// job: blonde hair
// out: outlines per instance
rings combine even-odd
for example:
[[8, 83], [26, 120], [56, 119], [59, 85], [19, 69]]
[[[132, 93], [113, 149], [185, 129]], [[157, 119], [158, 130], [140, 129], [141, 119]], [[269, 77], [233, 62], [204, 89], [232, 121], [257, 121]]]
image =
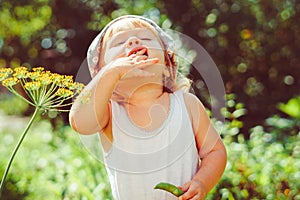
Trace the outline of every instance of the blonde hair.
[[[136, 28], [149, 28], [154, 34], [157, 38], [163, 49], [164, 53], [165, 64], [167, 73], [162, 75], [163, 85], [163, 92], [173, 93], [175, 91], [182, 88], [185, 92], [189, 90], [191, 84], [190, 80], [185, 77], [177, 76], [177, 63], [175, 59], [175, 55], [173, 51], [171, 51], [160, 36], [154, 26], [148, 22], [142, 19], [138, 18], [123, 18], [118, 21], [113, 23], [105, 30], [104, 34], [99, 43], [99, 56], [98, 63], [95, 67], [94, 72], [91, 77], [93, 77], [99, 72], [104, 65], [103, 60], [104, 53], [102, 53], [102, 49], [105, 49], [106, 45], [106, 41], [110, 39], [113, 35], [121, 31], [130, 30]], [[113, 26], [117, 23], [123, 23], [127, 26]]]

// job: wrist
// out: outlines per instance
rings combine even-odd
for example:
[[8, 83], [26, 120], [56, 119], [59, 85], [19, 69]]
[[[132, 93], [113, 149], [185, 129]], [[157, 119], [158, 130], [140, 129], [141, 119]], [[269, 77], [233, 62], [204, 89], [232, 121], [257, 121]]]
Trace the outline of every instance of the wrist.
[[121, 74], [117, 72], [119, 71], [113, 68], [109, 68], [111, 67], [107, 66], [102, 69], [103, 71], [103, 77], [105, 77], [109, 80], [112, 80], [117, 82], [118, 81], [121, 79]]
[[195, 182], [200, 186], [198, 187], [202, 189], [201, 190], [204, 194], [206, 196], [208, 194], [209, 190], [206, 185], [204, 181], [198, 178], [194, 178], [191, 180]]

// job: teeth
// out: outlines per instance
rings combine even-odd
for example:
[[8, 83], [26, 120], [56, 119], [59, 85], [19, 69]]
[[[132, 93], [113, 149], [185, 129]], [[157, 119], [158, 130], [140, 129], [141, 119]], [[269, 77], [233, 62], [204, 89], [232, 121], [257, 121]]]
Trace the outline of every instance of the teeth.
[[136, 51], [136, 55], [143, 55], [146, 51], [146, 49], [143, 49], [137, 52]]

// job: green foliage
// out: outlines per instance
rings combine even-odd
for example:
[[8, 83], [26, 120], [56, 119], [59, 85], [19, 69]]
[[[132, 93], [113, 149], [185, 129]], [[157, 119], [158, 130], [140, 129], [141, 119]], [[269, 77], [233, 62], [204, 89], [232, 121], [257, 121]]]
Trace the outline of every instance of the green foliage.
[[[248, 121], [243, 125], [248, 129], [262, 121], [271, 113], [278, 112], [276, 108], [278, 102], [285, 102], [299, 92], [300, 66], [300, 62], [298, 54], [300, 45], [300, 37], [299, 32], [300, 28], [298, 20], [300, 16], [300, 1], [285, 1], [272, 0], [266, 1], [252, 1], [232, 0], [228, 1], [194, 0], [190, 1], [182, 0], [166, 0], [164, 5], [168, 17], [174, 26], [179, 26], [183, 32], [199, 42], [210, 53], [221, 72], [228, 93], [236, 93], [239, 101], [245, 103], [249, 112], [245, 117]], [[200, 97], [202, 91], [198, 91]]]
[[131, 0], [133, 1], [119, 0], [111, 1], [107, 0], [99, 2], [99, 0], [92, 0], [85, 3], [93, 10], [92, 19], [88, 24], [88, 28], [99, 31], [109, 22], [113, 19], [123, 15], [133, 14], [138, 15], [144, 15], [150, 18], [156, 22], [156, 23], [160, 24], [167, 18], [165, 14], [161, 14], [160, 10], [163, 9], [163, 4], [159, 1], [149, 1]]
[[[87, 47], [95, 36], [96, 32], [105, 26], [111, 19], [124, 14], [135, 14], [148, 16], [162, 26], [180, 31], [196, 40], [210, 53], [219, 68], [228, 92], [236, 93], [239, 100], [247, 105], [248, 111], [246, 128], [250, 128], [260, 120], [267, 118], [267, 114], [276, 111], [277, 103], [286, 101], [298, 92], [300, 75], [299, 70], [300, 63], [298, 55], [300, 44], [299, 29], [299, 10], [300, 5], [298, 1], [280, 1], [276, 0], [264, 1], [248, 1], [234, 0], [228, 1], [194, 0], [190, 1], [182, 0], [133, 0], [129, 1], [123, 0], [34, 0], [18, 1], [2, 0], [0, 11], [0, 67], [21, 65], [32, 66], [42, 65], [60, 73], [75, 75], [79, 66], [86, 56]], [[201, 75], [192, 74], [195, 83], [201, 79]], [[201, 91], [195, 91], [196, 95], [201, 96]], [[187, 52], [184, 57], [193, 53]]]
[[[300, 199], [299, 171], [300, 165], [300, 125], [298, 119], [290, 119], [274, 116], [265, 120], [266, 127], [256, 126], [251, 129], [250, 137], [247, 141], [240, 132], [243, 123], [240, 119], [245, 113], [243, 104], [236, 102], [235, 95], [229, 94], [227, 100], [226, 120], [222, 123], [218, 121], [214, 122], [216, 127], [220, 130], [228, 153], [228, 162], [223, 177], [216, 187], [209, 194], [207, 199], [286, 199]], [[93, 158], [83, 147], [77, 134], [68, 126], [62, 126], [57, 129], [53, 129], [48, 121], [41, 121], [34, 125], [34, 129], [30, 131], [30, 140], [26, 139], [17, 156], [8, 179], [4, 196], [25, 199], [41, 199], [45, 197], [49, 199], [112, 199], [108, 180], [104, 165]], [[0, 140], [2, 144], [0, 148], [0, 166], [4, 166], [20, 131], [26, 123], [26, 119], [20, 118], [15, 126], [9, 125], [1, 127]]]
[[224, 141], [226, 145], [229, 159], [223, 178], [212, 194], [210, 195], [211, 199], [234, 199], [296, 199], [300, 198], [300, 193], [298, 189], [300, 186], [299, 182], [300, 152], [300, 134], [292, 136], [286, 137], [286, 143], [282, 144], [282, 141], [276, 140], [278, 136], [276, 132], [267, 132], [262, 126], [256, 126], [251, 131], [251, 136], [249, 141], [245, 140], [242, 134], [238, 135], [238, 141], [234, 141], [231, 136], [224, 133], [225, 137]]
[[215, 118], [211, 120], [215, 123], [215, 127], [219, 130], [217, 131], [221, 133], [225, 131], [226, 131], [226, 135], [230, 135], [233, 138], [237, 139], [237, 135], [241, 133], [240, 132], [244, 125], [244, 123], [240, 118], [244, 116], [247, 112], [247, 110], [244, 105], [243, 103], [237, 102], [237, 99], [235, 94], [227, 94], [226, 97], [226, 107], [222, 108], [222, 110], [221, 111], [225, 119], [225, 121], [223, 122], [215, 121]]
[[[226, 119], [225, 123], [215, 122], [217, 127], [221, 130], [228, 153], [228, 164], [224, 175], [220, 183], [209, 195], [209, 199], [299, 199], [299, 154], [300, 150], [299, 137], [299, 97], [289, 100], [299, 89], [300, 77], [298, 52], [300, 47], [299, 24], [300, 5], [298, 1], [280, 1], [276, 0], [264, 1], [253, 1], [169, 0], [132, 1], [118, 0], [32, 0], [20, 1], [2, 0], [0, 11], [0, 67], [13, 67], [22, 64], [29, 66], [44, 65], [59, 72], [76, 73], [76, 69], [85, 57], [87, 48], [97, 31], [113, 18], [125, 14], [137, 14], [146, 15], [164, 27], [179, 30], [197, 40], [212, 56], [220, 70], [225, 83], [227, 92], [233, 92], [238, 95], [228, 95], [227, 108], [222, 111]], [[13, 166], [5, 194], [12, 199], [90, 199], [111, 199], [108, 184], [103, 166], [92, 158], [81, 146], [75, 133], [68, 127], [53, 131], [48, 123], [43, 121], [29, 134], [31, 138], [27, 139]], [[1, 124], [0, 137], [0, 166], [1, 172], [8, 158], [19, 132], [23, 127], [23, 118], [10, 119]], [[27, 105], [21, 105], [16, 99], [1, 95], [0, 106], [7, 114], [20, 114]], [[283, 112], [292, 117], [292, 119], [272, 115], [276, 112], [276, 105]], [[249, 141], [241, 132], [245, 127], [250, 130]], [[202, 78], [195, 76], [194, 83]], [[252, 124], [261, 124], [254, 128]], [[186, 55], [194, 54], [187, 51]], [[205, 91], [200, 91], [199, 97]], [[9, 101], [14, 101], [12, 107]]]
[[10, 39], [15, 36], [22, 38], [27, 38], [41, 30], [49, 23], [52, 13], [52, 8], [48, 5], [48, 1], [40, 1], [32, 0], [31, 4], [23, 5], [15, 5], [8, 1], [1, 2], [0, 17], [0, 39], [4, 39], [8, 38]]
[[[230, 94], [227, 100], [227, 108], [224, 113], [226, 118], [225, 123], [215, 122], [216, 127], [222, 132], [223, 140], [227, 149], [228, 157], [228, 162], [223, 177], [219, 183], [208, 196], [208, 199], [285, 199], [300, 199], [300, 185], [299, 181], [300, 175], [299, 171], [300, 165], [300, 124], [298, 119], [292, 119], [282, 118], [278, 116], [274, 116], [270, 117], [265, 120], [265, 127], [259, 125], [252, 128], [250, 132], [250, 138], [246, 140], [242, 133], [240, 133], [240, 129], [245, 122], [240, 121], [238, 118], [244, 115], [240, 109], [244, 109], [242, 105], [234, 101], [236, 95]], [[233, 115], [237, 111], [242, 114]]]
[[[23, 196], [22, 199], [44, 199], [45, 197], [50, 200], [63, 199], [112, 199], [110, 193], [110, 187], [106, 177], [107, 177], [105, 169], [102, 163], [91, 157], [89, 153], [83, 147], [77, 134], [68, 127], [61, 127], [57, 130], [53, 130], [50, 123], [46, 121], [37, 122], [30, 131], [28, 137], [24, 142], [12, 166], [3, 196], [3, 200], [12, 198], [18, 196]], [[19, 125], [19, 127], [13, 127], [9, 124], [1, 128], [0, 139], [1, 143], [0, 150], [0, 174], [2, 174], [8, 159], [20, 131], [24, 128], [27, 120], [23, 119], [18, 119], [24, 123]]]
[[4, 112], [5, 114], [10, 115], [21, 115], [25, 113], [25, 112], [28, 108], [28, 104], [18, 97], [17, 96], [5, 93], [0, 93], [0, 110]]
[[300, 119], [300, 96], [297, 96], [297, 97], [290, 99], [285, 105], [284, 103], [280, 103], [278, 106], [281, 111], [287, 114], [292, 117], [299, 119]]

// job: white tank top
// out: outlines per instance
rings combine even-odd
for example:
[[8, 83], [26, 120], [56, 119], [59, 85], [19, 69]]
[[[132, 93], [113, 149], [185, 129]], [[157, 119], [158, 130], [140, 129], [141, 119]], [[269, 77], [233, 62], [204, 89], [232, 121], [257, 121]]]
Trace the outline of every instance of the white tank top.
[[184, 100], [182, 91], [180, 90], [169, 95], [170, 97], [170, 107], [168, 115], [163, 124], [158, 128], [152, 131], [147, 131], [135, 125], [128, 116], [126, 110], [116, 102], [112, 100], [112, 125], [113, 143], [111, 148], [104, 156], [104, 160], [107, 170], [112, 190], [114, 200], [166, 200], [176, 199], [178, 198], [162, 190], [154, 190], [154, 186], [160, 182], [168, 182], [178, 186], [190, 181], [198, 169], [199, 159], [191, 122]]

